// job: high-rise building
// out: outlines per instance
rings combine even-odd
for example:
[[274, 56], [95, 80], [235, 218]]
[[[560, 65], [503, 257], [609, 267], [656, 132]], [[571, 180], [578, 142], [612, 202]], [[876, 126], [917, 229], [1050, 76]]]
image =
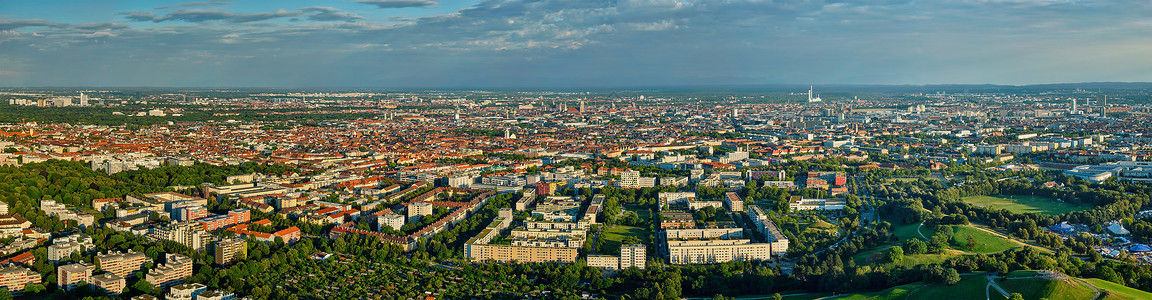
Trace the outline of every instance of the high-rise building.
[[246, 241], [242, 239], [224, 239], [214, 243], [214, 262], [218, 265], [226, 265], [235, 261], [238, 256], [246, 253]]
[[144, 255], [146, 254], [129, 250], [127, 252], [121, 253], [111, 252], [97, 255], [97, 261], [96, 262], [100, 269], [124, 277], [128, 277], [133, 272], [138, 270], [147, 262], [152, 261]]
[[642, 244], [630, 244], [628, 245], [622, 245], [620, 251], [621, 255], [619, 261], [621, 269], [624, 269], [635, 266], [639, 269], [644, 269], [646, 265], [646, 247]]
[[89, 99], [87, 95], [83, 93], [80, 93], [79, 100], [79, 105], [82, 106], [88, 106], [89, 104]]
[[70, 264], [57, 267], [57, 283], [60, 288], [66, 290], [70, 290], [76, 287], [79, 283], [88, 281], [92, 277], [92, 273], [95, 269], [95, 267], [89, 264], [81, 262], [83, 263]]

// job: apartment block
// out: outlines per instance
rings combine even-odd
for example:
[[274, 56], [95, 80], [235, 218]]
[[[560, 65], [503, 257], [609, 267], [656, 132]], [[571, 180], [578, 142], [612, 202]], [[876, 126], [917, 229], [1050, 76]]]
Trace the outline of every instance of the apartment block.
[[165, 254], [166, 262], [149, 271], [146, 276], [146, 280], [156, 288], [166, 288], [183, 282], [183, 280], [192, 276], [193, 264], [191, 259], [183, 255], [172, 253]]
[[465, 247], [466, 256], [472, 259], [480, 261], [491, 260], [501, 262], [519, 261], [520, 262], [554, 262], [571, 263], [576, 261], [577, 257], [578, 248], [566, 247], [536, 247], [505, 245], [477, 244], [467, 244]]
[[636, 267], [639, 269], [645, 269], [646, 265], [646, 246], [642, 244], [629, 244], [627, 245], [622, 245], [620, 250], [619, 267], [622, 269], [626, 269], [630, 267]]
[[79, 283], [88, 281], [92, 277], [92, 273], [95, 269], [95, 267], [86, 263], [75, 263], [77, 264], [62, 265], [57, 267], [57, 283], [60, 289], [71, 290], [76, 287]]
[[187, 300], [202, 299], [198, 296], [208, 290], [207, 286], [199, 283], [188, 283], [186, 284], [180, 284], [171, 287], [165, 297], [166, 300]]
[[403, 215], [388, 213], [378, 215], [377, 222], [380, 228], [387, 227], [398, 230], [405, 224], [406, 219]]
[[744, 239], [734, 240], [706, 240], [668, 241], [669, 262], [673, 264], [702, 264], [719, 263], [733, 261], [746, 261], [769, 260], [771, 256], [770, 244], [764, 243], [754, 243], [750, 240]]
[[408, 205], [407, 212], [408, 219], [417, 216], [431, 215], [433, 212], [433, 204], [426, 202], [415, 202]]
[[179, 222], [162, 229], [156, 231], [153, 235], [154, 238], [168, 240], [176, 242], [196, 250], [203, 250], [213, 239], [212, 235], [208, 232], [204, 230], [204, 226], [200, 223], [196, 222]]
[[246, 253], [246, 241], [242, 239], [224, 239], [214, 243], [214, 262], [218, 265], [226, 265], [235, 261], [238, 255]]
[[113, 294], [119, 294], [123, 292], [127, 286], [125, 278], [121, 276], [111, 273], [104, 273], [91, 277], [89, 281], [91, 285]]
[[145, 254], [129, 250], [123, 253], [110, 252], [97, 255], [97, 264], [99, 268], [108, 272], [124, 277], [130, 277], [132, 273], [138, 270], [147, 262], [152, 262]]
[[13, 266], [11, 267], [0, 268], [0, 288], [6, 288], [12, 295], [17, 296], [21, 295], [26, 286], [30, 284], [41, 284], [41, 274], [24, 267]]

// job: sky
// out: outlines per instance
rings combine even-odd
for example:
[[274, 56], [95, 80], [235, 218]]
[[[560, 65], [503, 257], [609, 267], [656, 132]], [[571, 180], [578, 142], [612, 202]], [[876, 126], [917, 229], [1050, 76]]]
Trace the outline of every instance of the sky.
[[208, 1], [190, 2], [147, 0], [0, 0], [0, 86], [298, 87], [438, 88], [497, 87], [616, 87], [787, 84], [1021, 84], [1152, 80], [1152, 2], [1145, 0], [529, 0], [346, 0]]

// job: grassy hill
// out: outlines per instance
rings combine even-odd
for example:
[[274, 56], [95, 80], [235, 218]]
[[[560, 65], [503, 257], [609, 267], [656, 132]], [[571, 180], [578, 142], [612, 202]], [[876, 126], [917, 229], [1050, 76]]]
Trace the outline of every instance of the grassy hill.
[[[965, 226], [951, 225], [954, 233], [953, 238], [951, 242], [951, 246], [956, 249], [960, 249], [976, 253], [990, 253], [1003, 251], [1015, 247], [1024, 245], [1022, 244], [970, 226]], [[977, 245], [975, 249], [966, 249], [967, 241], [970, 236], [976, 241]]]
[[[833, 299], [865, 300], [930, 300], [953, 299], [987, 299], [985, 292], [988, 282], [984, 275], [968, 275], [962, 277], [961, 281], [954, 285], [916, 283], [898, 286], [883, 291], [845, 295]], [[1051, 280], [1043, 278], [1028, 278], [1037, 274], [1032, 271], [1017, 271], [1008, 275], [1009, 280], [997, 280], [997, 283], [1009, 293], [1019, 293], [1026, 299], [1071, 300], [1092, 299], [1096, 292], [1092, 288], [1074, 279], [1060, 280]], [[1152, 293], [1147, 292], [1103, 280], [1091, 278], [1083, 280], [1098, 288], [1106, 296], [1101, 299], [1152, 299]], [[992, 299], [1007, 299], [993, 290], [989, 293]]]
[[1105, 280], [1094, 278], [1088, 278], [1083, 280], [1101, 289], [1107, 291], [1106, 295], [1103, 299], [1107, 300], [1120, 299], [1152, 299], [1152, 293], [1137, 289], [1125, 286]]

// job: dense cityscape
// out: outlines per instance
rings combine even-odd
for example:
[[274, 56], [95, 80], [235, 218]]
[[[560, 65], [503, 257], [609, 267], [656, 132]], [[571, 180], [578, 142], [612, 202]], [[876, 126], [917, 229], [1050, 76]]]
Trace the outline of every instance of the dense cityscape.
[[964, 0], [916, 1], [837, 0], [34, 0], [0, 0], [0, 299], [153, 300], [449, 300], [482, 299], [585, 300], [1097, 300], [1152, 299], [1152, 28], [1152, 1], [1096, 0]]
[[1134, 299], [1152, 297], [1152, 222], [1148, 126], [1150, 87], [1142, 84], [1072, 84], [1060, 86], [1003, 86], [837, 87], [779, 86], [744, 92], [592, 91], [338, 91], [165, 89], [9, 89], [1, 91], [0, 218], [5, 268], [0, 269], [0, 297], [166, 299], [521, 299], [675, 299], [688, 298], [791, 299], [901, 297], [920, 299], [965, 292], [998, 299]]

